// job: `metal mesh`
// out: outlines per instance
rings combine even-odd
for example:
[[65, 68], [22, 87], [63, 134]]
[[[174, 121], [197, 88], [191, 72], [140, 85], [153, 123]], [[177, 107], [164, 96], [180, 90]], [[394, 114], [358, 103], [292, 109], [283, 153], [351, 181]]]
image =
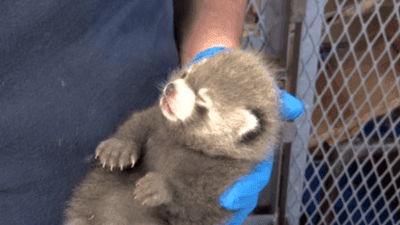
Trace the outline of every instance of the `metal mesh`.
[[287, 215], [291, 224], [400, 224], [400, 66], [400, 0], [327, 0], [308, 0], [306, 16], [302, 24], [301, 47], [298, 74], [298, 83], [296, 96], [305, 103], [306, 111], [295, 123], [298, 131], [292, 146], [289, 186], [287, 200]]
[[275, 58], [281, 57], [286, 50], [286, 46], [287, 42], [284, 33], [285, 26], [283, 18], [285, 14], [284, 2], [272, 0], [249, 0], [247, 5], [242, 44], [242, 48], [247, 49], [256, 49], [262, 51], [267, 56]]

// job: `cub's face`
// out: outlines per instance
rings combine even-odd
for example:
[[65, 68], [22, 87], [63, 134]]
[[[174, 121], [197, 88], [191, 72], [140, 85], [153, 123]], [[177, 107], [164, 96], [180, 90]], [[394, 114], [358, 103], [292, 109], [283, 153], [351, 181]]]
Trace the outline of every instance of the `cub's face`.
[[195, 140], [193, 148], [229, 148], [243, 149], [244, 145], [253, 146], [260, 143], [260, 138], [266, 138], [276, 129], [277, 103], [277, 97], [274, 80], [264, 67], [260, 63], [260, 59], [250, 53], [236, 50], [232, 53], [221, 53], [214, 57], [202, 60], [201, 62], [190, 67], [176, 72], [172, 74], [170, 80], [163, 89], [159, 104], [162, 112], [170, 126], [178, 131], [183, 131], [176, 137], [184, 142], [188, 139]]

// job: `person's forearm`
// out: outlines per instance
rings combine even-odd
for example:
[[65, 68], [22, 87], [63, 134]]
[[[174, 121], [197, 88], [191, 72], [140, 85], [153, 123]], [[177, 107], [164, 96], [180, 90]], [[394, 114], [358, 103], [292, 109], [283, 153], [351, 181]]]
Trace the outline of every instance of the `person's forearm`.
[[214, 46], [225, 46], [232, 49], [240, 47], [243, 30], [243, 25], [247, 0], [174, 0], [174, 8], [175, 32], [180, 58], [181, 65], [185, 65], [197, 55], [201, 51]]

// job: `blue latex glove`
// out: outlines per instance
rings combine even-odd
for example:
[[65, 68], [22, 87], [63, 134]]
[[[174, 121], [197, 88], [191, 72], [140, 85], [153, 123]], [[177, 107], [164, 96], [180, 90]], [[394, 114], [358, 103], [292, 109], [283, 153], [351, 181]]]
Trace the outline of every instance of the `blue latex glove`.
[[[236, 210], [235, 214], [228, 218], [224, 224], [228, 225], [238, 225], [242, 223], [249, 214], [253, 211], [257, 204], [259, 192], [268, 184], [271, 175], [273, 163], [273, 156], [274, 152], [272, 152], [269, 157], [261, 162], [256, 166], [253, 169], [250, 173], [237, 180], [231, 187], [224, 191], [220, 197], [220, 205], [228, 210]], [[277, 88], [280, 94], [280, 114], [283, 119], [289, 120], [293, 120], [299, 117], [304, 111], [304, 106], [302, 102], [288, 93]], [[187, 67], [199, 62], [205, 58], [209, 58], [222, 51], [230, 51], [230, 49], [225, 47], [213, 47], [200, 52], [192, 61], [188, 63]]]

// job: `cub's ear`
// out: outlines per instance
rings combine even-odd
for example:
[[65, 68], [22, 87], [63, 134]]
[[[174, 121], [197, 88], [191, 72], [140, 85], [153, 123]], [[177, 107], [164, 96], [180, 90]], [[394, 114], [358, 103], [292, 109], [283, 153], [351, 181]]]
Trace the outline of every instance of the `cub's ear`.
[[262, 130], [261, 118], [260, 118], [258, 113], [254, 110], [242, 109], [238, 110], [237, 109], [238, 116], [239, 115], [243, 118], [243, 122], [240, 130], [239, 131], [239, 135], [241, 136], [240, 141], [242, 143], [249, 143], [260, 135]]
[[238, 109], [237, 111], [236, 109], [236, 114], [241, 117], [240, 119], [241, 123], [242, 123], [240, 127], [239, 134], [241, 136], [247, 133], [256, 129], [259, 125], [259, 120], [256, 115], [253, 114], [250, 110], [244, 109]]

